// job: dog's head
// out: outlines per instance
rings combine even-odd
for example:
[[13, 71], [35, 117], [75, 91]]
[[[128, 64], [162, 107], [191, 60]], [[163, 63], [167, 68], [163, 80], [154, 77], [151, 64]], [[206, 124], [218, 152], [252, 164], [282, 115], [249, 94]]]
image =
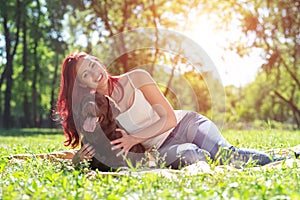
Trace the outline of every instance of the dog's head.
[[98, 124], [104, 129], [105, 129], [114, 122], [113, 114], [112, 109], [110, 103], [111, 100], [107, 96], [100, 94], [88, 94], [82, 98], [79, 108], [78, 116], [79, 120], [79, 124], [81, 131], [86, 132], [94, 132], [96, 125]]

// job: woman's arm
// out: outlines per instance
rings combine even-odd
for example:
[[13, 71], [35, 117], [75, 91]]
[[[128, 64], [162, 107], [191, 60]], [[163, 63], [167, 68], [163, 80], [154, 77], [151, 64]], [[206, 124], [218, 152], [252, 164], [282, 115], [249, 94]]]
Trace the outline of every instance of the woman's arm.
[[152, 78], [149, 73], [143, 70], [137, 70], [131, 74], [131, 78], [135, 86], [142, 91], [143, 95], [158, 115], [160, 119], [148, 127], [147, 127], [142, 130], [131, 135], [129, 135], [123, 130], [118, 130], [122, 133], [123, 137], [119, 139], [113, 141], [112, 144], [118, 144], [113, 147], [113, 150], [122, 148], [122, 151], [117, 154], [118, 156], [125, 151], [125, 155], [133, 145], [143, 142], [149, 139], [159, 135], [169, 130], [177, 125], [177, 120], [173, 109], [158, 87], [156, 83]]
[[177, 125], [177, 122], [175, 114], [173, 109], [156, 84], [150, 84], [139, 88], [143, 93], [148, 102], [150, 103], [152, 107], [156, 112], [159, 115], [160, 119], [150, 126], [146, 128], [139, 132], [133, 133], [135, 137], [148, 139], [154, 137], [163, 133], [169, 130]]
[[132, 135], [136, 137], [148, 139], [154, 137], [163, 133], [167, 131], [176, 126], [177, 122], [175, 114], [173, 109], [168, 101], [163, 94], [159, 88], [156, 83], [148, 72], [144, 70], [138, 69], [129, 75], [135, 87], [141, 90], [144, 96], [149, 103], [158, 115], [160, 119], [155, 123], [139, 132], [136, 132]]

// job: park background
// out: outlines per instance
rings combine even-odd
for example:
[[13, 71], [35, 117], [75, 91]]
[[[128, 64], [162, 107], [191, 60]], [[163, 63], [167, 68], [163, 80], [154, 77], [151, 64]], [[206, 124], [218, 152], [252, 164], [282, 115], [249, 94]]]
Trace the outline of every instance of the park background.
[[[0, 16], [0, 127], [7, 128], [60, 127], [51, 118], [57, 98], [59, 88], [61, 63], [65, 56], [76, 50], [84, 51], [98, 56], [102, 59], [109, 56], [106, 50], [111, 44], [110, 38], [119, 33], [142, 27], [148, 27], [158, 29], [162, 28], [177, 31], [191, 38], [207, 51], [222, 77], [226, 79], [223, 83], [226, 96], [226, 105], [219, 112], [225, 112], [224, 126], [234, 128], [260, 127], [265, 125], [295, 129], [300, 128], [300, 32], [299, 26], [300, 20], [300, 2], [296, 0], [224, 1], [215, 0], [211, 1], [202, 0], [196, 1], [184, 0], [176, 1], [162, 0], [158, 1], [134, 0], [116, 0], [112, 1], [82, 0], [76, 1], [66, 0], [62, 1], [56, 0], [1, 0]], [[175, 108], [181, 108], [177, 101], [179, 93], [189, 102], [195, 102], [176, 79], [174, 71], [186, 67], [179, 75], [190, 83], [197, 97], [197, 111], [210, 117], [212, 104], [209, 89], [203, 77], [204, 72], [196, 71], [186, 59], [178, 54], [173, 54], [155, 49], [141, 49], [126, 53], [114, 61], [109, 67], [109, 72], [114, 75], [129, 71], [134, 68], [146, 66], [148, 71], [154, 76], [164, 76], [168, 84], [161, 87], [164, 94]], [[232, 82], [237, 76], [247, 80], [239, 84]], [[164, 70], [155, 66], [167, 66], [169, 70]], [[176, 88], [176, 94], [172, 92], [169, 88]], [[232, 63], [223, 62], [231, 59]], [[227, 77], [222, 75], [227, 70]], [[127, 48], [125, 43], [122, 48]], [[177, 38], [167, 38], [171, 40]]]
[[[300, 53], [300, 0], [179, 0], [175, 1], [165, 0], [0, 0], [0, 175], [0, 199], [249, 199], [300, 199], [300, 185], [299, 160], [292, 157], [275, 166], [254, 167], [250, 164], [240, 169], [235, 169], [209, 162], [209, 173], [202, 172], [200, 168], [192, 166], [191, 170], [182, 169], [163, 174], [163, 168], [151, 171], [145, 166], [130, 168], [127, 174], [107, 174], [97, 171], [89, 171], [85, 162], [78, 169], [68, 160], [53, 161], [35, 158], [38, 153], [49, 153], [71, 149], [63, 145], [64, 137], [60, 124], [50, 119], [54, 110], [59, 88], [61, 64], [65, 56], [76, 50], [85, 51], [105, 60], [111, 56], [111, 47], [115, 47], [113, 37], [119, 33], [149, 28], [158, 34], [162, 30], [173, 33], [170, 37], [160, 38], [159, 46], [172, 41], [178, 41], [175, 36], [181, 34], [180, 38], [189, 37], [205, 51], [214, 63], [222, 79], [217, 79], [199, 63], [194, 66], [180, 50], [176, 54], [158, 48], [138, 49], [131, 51], [125, 51], [132, 43], [127, 36], [118, 38], [125, 44], [120, 46], [120, 52], [128, 52], [109, 63], [108, 68], [109, 72], [115, 75], [137, 68], [144, 68], [152, 74], [155, 80], [163, 80], [159, 86], [175, 108], [187, 108], [200, 112], [218, 122], [218, 113], [222, 114], [223, 129], [222, 134], [233, 146], [251, 148], [280, 154], [299, 144], [300, 111], [300, 71], [299, 67]], [[10, 159], [15, 154], [25, 154], [33, 157], [26, 160]], [[151, 35], [146, 34], [142, 37], [147, 41]], [[206, 80], [213, 80], [213, 87], [207, 87], [212, 83]], [[189, 87], [184, 87], [183, 82], [188, 82]], [[158, 38], [152, 37], [155, 45]]]

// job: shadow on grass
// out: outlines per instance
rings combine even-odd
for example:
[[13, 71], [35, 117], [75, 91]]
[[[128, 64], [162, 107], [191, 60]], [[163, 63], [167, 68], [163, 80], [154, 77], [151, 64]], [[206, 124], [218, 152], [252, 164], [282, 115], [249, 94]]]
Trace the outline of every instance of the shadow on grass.
[[3, 137], [7, 136], [11, 136], [18, 137], [18, 136], [22, 137], [38, 135], [63, 135], [63, 133], [62, 129], [58, 129], [42, 128], [24, 128], [20, 129], [0, 129], [0, 136], [4, 136]]

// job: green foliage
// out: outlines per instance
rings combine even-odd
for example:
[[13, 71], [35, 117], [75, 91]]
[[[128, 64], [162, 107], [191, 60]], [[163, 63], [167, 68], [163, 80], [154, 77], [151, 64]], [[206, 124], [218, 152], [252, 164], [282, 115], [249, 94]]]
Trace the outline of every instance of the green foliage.
[[[5, 91], [5, 95], [0, 95], [1, 103], [7, 112], [4, 113], [2, 109], [0, 110], [1, 116], [1, 120], [0, 124], [6, 127], [20, 127], [43, 126], [45, 118], [48, 122], [47, 126], [49, 126], [49, 114], [52, 107], [53, 107], [54, 91], [58, 85], [57, 76], [58, 58], [61, 57], [54, 54], [64, 53], [66, 47], [60, 33], [62, 26], [60, 25], [65, 9], [60, 9], [52, 10], [47, 8], [59, 7], [64, 8], [61, 4], [53, 1], [49, 2], [36, 0], [32, 1], [12, 1], [0, 4], [9, 9], [9, 12], [1, 12], [1, 17], [5, 17], [6, 21], [3, 21], [3, 25], [7, 27], [9, 34], [4, 34], [5, 28], [0, 29], [1, 40], [4, 39], [10, 45], [16, 45], [18, 40], [20, 42], [16, 47], [16, 53], [10, 66], [9, 63], [12, 58], [7, 49], [5, 49], [4, 57], [1, 60], [1, 65], [3, 62], [3, 70], [0, 70], [1, 74], [1, 79], [0, 90]], [[22, 28], [16, 33], [16, 28], [18, 22], [15, 15], [21, 15], [20, 23]], [[5, 80], [9, 80], [9, 75], [5, 72], [12, 70], [12, 82], [7, 82], [4, 86]], [[5, 122], [2, 124], [2, 118]]]
[[[227, 47], [242, 56], [249, 55], [252, 50], [261, 50], [261, 56], [265, 62], [262, 66], [262, 70], [259, 74], [255, 82], [244, 88], [244, 93], [256, 94], [252, 98], [248, 97], [248, 103], [243, 104], [239, 109], [242, 115], [239, 117], [249, 120], [254, 120], [250, 117], [257, 119], [257, 114], [259, 119], [263, 118], [292, 123], [300, 127], [300, 106], [299, 102], [300, 88], [300, 70], [299, 66], [300, 60], [300, 47], [299, 36], [300, 32], [299, 28], [300, 20], [300, 6], [299, 1], [278, 0], [274, 1], [265, 0], [257, 1], [219, 1], [219, 8], [212, 4], [208, 12], [219, 9], [223, 12], [215, 12], [218, 16], [218, 21], [224, 22], [222, 27], [230, 28], [233, 22], [238, 23], [238, 27], [244, 32], [240, 37], [232, 38], [230, 43]], [[265, 76], [263, 83], [262, 76]], [[248, 107], [248, 104], [252, 105], [252, 107]]]
[[[278, 89], [281, 87], [285, 87], [285, 89], [283, 95], [288, 95], [291, 89], [290, 87], [286, 86], [284, 79], [279, 80], [271, 74], [267, 75], [267, 74], [263, 72], [259, 72], [254, 82], [247, 85], [242, 88], [227, 87], [227, 115], [226, 122], [233, 124], [239, 122], [253, 122], [254, 125], [256, 121], [265, 121], [266, 124], [268, 120], [274, 121], [275, 124], [281, 122], [285, 128], [296, 128], [294, 120], [294, 116], [288, 105], [284, 103], [281, 99], [277, 98], [274, 93], [274, 88]], [[283, 83], [277, 87], [275, 86], [278, 81]], [[295, 94], [295, 100], [299, 96]]]
[[[54, 151], [66, 149], [62, 146], [63, 135], [61, 130], [41, 129], [16, 129], [12, 130], [0, 130], [0, 149], [1, 153], [0, 162], [0, 182], [1, 194], [3, 199], [119, 199], [139, 199], [143, 198], [150, 199], [242, 199], [296, 199], [300, 198], [300, 187], [299, 166], [291, 168], [255, 170], [248, 168], [238, 171], [233, 171], [224, 173], [208, 174], [188, 175], [184, 173], [176, 173], [177, 178], [167, 177], [160, 174], [152, 173], [147, 173], [136, 176], [131, 175], [131, 173], [122, 176], [102, 175], [97, 171], [92, 174], [84, 167], [80, 169], [74, 169], [72, 165], [68, 161], [52, 162], [42, 159], [31, 159], [21, 162], [7, 160], [4, 156], [22, 153], [48, 153]], [[262, 131], [238, 131], [230, 130], [224, 131], [224, 136], [229, 139], [231, 143], [240, 147], [256, 148], [262, 150], [276, 148], [286, 148], [296, 145], [299, 140], [299, 131], [285, 131], [270, 129], [266, 129]]]
[[[114, 76], [126, 72], [134, 68], [146, 68], [158, 81], [165, 79], [159, 83], [162, 91], [170, 101], [174, 108], [196, 110], [212, 118], [216, 121], [222, 121], [225, 110], [221, 100], [223, 91], [214, 91], [216, 99], [220, 99], [220, 105], [212, 101], [211, 91], [208, 91], [208, 85], [220, 88], [219, 82], [211, 83], [202, 77], [212, 77], [204, 72], [198, 72], [190, 69], [189, 61], [185, 60], [186, 54], [179, 44], [178, 51], [181, 55], [174, 55], [170, 52], [162, 51], [169, 40], [177, 41], [181, 38], [164, 35], [159, 41], [160, 49], [139, 49], [132, 52], [125, 51], [132, 45], [130, 38], [123, 38], [119, 41], [113, 41], [112, 36], [124, 31], [129, 31], [139, 27], [164, 28], [181, 32], [189, 31], [191, 23], [197, 23], [198, 16], [206, 16], [211, 20], [215, 20], [217, 29], [238, 29], [243, 33], [234, 38], [228, 38], [228, 44], [227, 48], [243, 56], [249, 55], [253, 49], [260, 50], [265, 61], [259, 74], [254, 82], [242, 88], [227, 88], [226, 122], [250, 122], [257, 119], [277, 121], [300, 126], [300, 108], [299, 33], [298, 23], [300, 23], [299, 2], [295, 0], [290, 1], [284, 0], [239, 1], [235, 0], [225, 1], [216, 0], [210, 1], [189, 1], [185, 0], [175, 1], [136, 0], [138, 1], [108, 0], [63, 1], [53, 0], [1, 1], [0, 54], [1, 54], [0, 65], [1, 80], [0, 89], [0, 109], [1, 119], [6, 119], [10, 116], [4, 116], [4, 110], [10, 109], [11, 119], [6, 120], [16, 127], [49, 126], [49, 116], [51, 111], [55, 106], [59, 85], [59, 66], [67, 51], [82, 50], [92, 54], [106, 61], [115, 53], [126, 52], [109, 64], [108, 69]], [[19, 41], [13, 61], [12, 83], [6, 83], [7, 55], [13, 51], [6, 49], [5, 42], [7, 38], [12, 49], [16, 42], [19, 35]], [[157, 38], [145, 35], [139, 39], [132, 41], [139, 44], [148, 40], [156, 43]], [[123, 44], [114, 52], [107, 50], [112, 48], [116, 42]], [[18, 24], [15, 16], [21, 16], [19, 33], [17, 31]], [[5, 36], [4, 16], [9, 34]], [[179, 72], [181, 76], [172, 76], [172, 70]], [[184, 86], [180, 84], [182, 80], [188, 83]], [[24, 55], [28, 56], [24, 65]], [[186, 91], [187, 85], [193, 89]], [[6, 94], [6, 90], [11, 90], [10, 94]], [[24, 40], [23, 35], [26, 35], [26, 44]], [[162, 66], [169, 70], [161, 70]], [[25, 23], [27, 29], [22, 28]], [[198, 67], [204, 63], [197, 63]], [[0, 125], [5, 126], [1, 120]]]
[[[104, 60], [114, 52], [106, 51], [117, 41], [112, 41], [111, 36], [124, 31], [128, 31], [138, 27], [157, 27], [161, 25], [167, 28], [185, 29], [190, 17], [187, 12], [195, 10], [196, 4], [188, 1], [173, 2], [163, 1], [118, 1], [45, 1], [33, 0], [24, 2], [20, 8], [22, 16], [21, 24], [27, 27], [20, 30], [20, 43], [17, 47], [16, 55], [13, 60], [13, 81], [10, 99], [6, 100], [7, 95], [0, 96], [0, 103], [10, 109], [11, 119], [4, 115], [3, 110], [0, 110], [1, 117], [11, 123], [13, 127], [26, 127], [49, 126], [49, 114], [54, 107], [59, 85], [59, 72], [58, 68], [67, 50], [82, 50], [95, 55]], [[145, 49], [137, 50], [133, 52], [126, 52], [126, 49], [132, 43], [127, 43], [131, 39], [123, 38], [119, 50], [126, 53], [112, 63], [108, 68], [114, 76], [137, 67], [142, 69], [145, 65], [151, 74], [155, 74], [155, 79], [160, 79], [160, 66], [166, 66], [172, 70], [181, 66], [189, 67], [187, 61], [177, 55], [161, 50]], [[175, 86], [180, 81], [178, 77], [172, 80], [172, 75], [167, 71], [168, 77], [164, 77], [165, 82], [170, 81], [170, 85], [163, 85], [162, 90], [176, 108], [197, 110], [191, 90], [187, 92], [181, 85]], [[201, 76], [193, 71], [183, 79], [191, 81], [193, 87], [199, 87], [203, 89], [203, 93], [197, 92], [198, 105], [201, 103], [200, 112], [209, 112], [209, 102], [205, 102], [208, 98], [208, 94], [205, 88], [205, 84], [201, 78], [198, 86], [195, 78], [187, 78]], [[8, 26], [12, 32], [16, 32], [15, 28], [17, 24], [14, 17], [18, 1], [11, 1], [2, 5], [9, 7], [10, 12], [0, 12], [8, 14]], [[169, 39], [176, 40], [180, 39], [165, 35], [160, 43], [162, 49]], [[6, 90], [7, 86], [3, 83], [0, 87], [1, 91]], [[4, 29], [0, 28], [0, 34], [4, 38]], [[6, 68], [5, 60], [1, 60], [1, 64]], [[0, 70], [1, 76], [5, 77], [4, 70]], [[146, 38], [153, 43], [156, 38]], [[178, 93], [173, 93], [169, 88], [174, 88]], [[141, 41], [134, 41], [138, 43], [147, 39], [141, 37]], [[177, 103], [178, 98], [182, 101]]]

